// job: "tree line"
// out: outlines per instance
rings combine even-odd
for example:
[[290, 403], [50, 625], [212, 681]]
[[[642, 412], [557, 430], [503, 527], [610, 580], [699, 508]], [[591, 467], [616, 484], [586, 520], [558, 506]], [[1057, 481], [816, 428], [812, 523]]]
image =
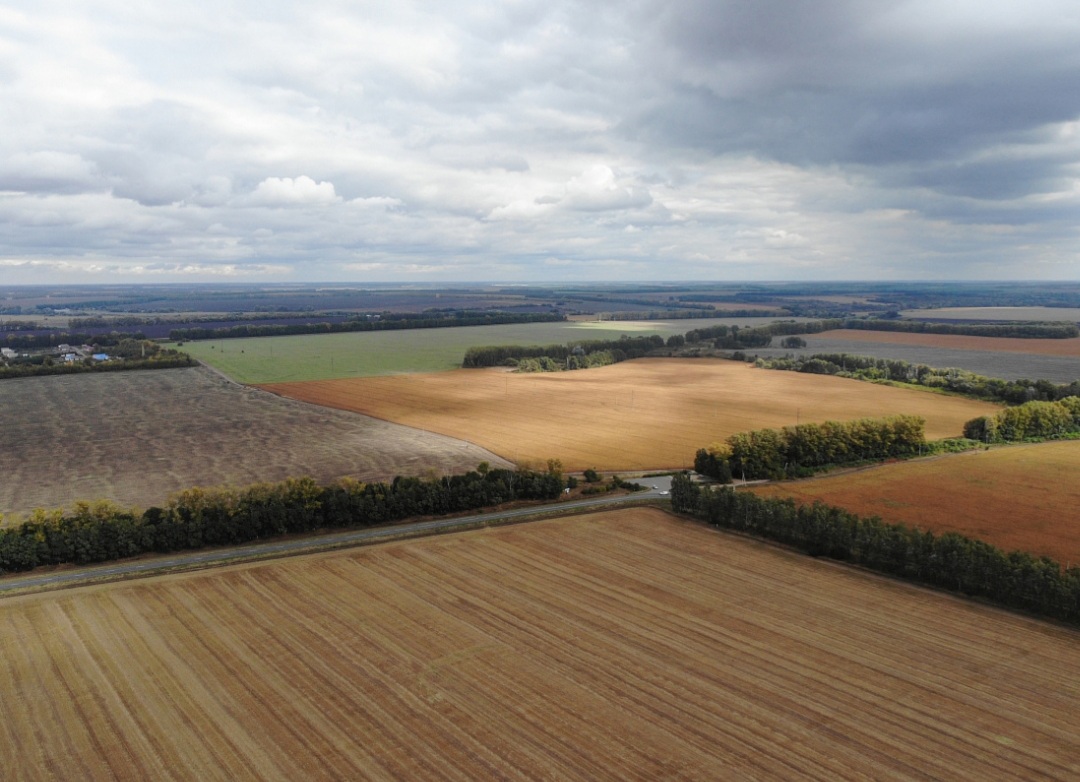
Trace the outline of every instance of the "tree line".
[[968, 421], [964, 426], [963, 433], [966, 438], [985, 443], [999, 443], [1038, 439], [1054, 439], [1080, 436], [1080, 396], [1071, 396], [1055, 401], [1034, 401], [1007, 408], [992, 416], [982, 416]]
[[868, 320], [848, 320], [842, 328], [865, 330], [899, 332], [1032, 339], [1066, 339], [1080, 336], [1080, 330], [1075, 323], [1054, 322], [1038, 323], [1023, 322], [986, 324], [946, 323], [906, 320], [866, 319]]
[[1034, 339], [1064, 339], [1080, 336], [1080, 328], [1071, 323], [953, 324], [931, 323], [916, 321], [884, 319], [857, 319], [830, 318], [815, 321], [801, 322], [785, 320], [741, 330], [736, 326], [721, 325], [692, 330], [685, 334], [687, 343], [695, 344], [714, 339], [716, 348], [735, 349], [754, 347], [768, 347], [772, 337], [805, 334], [815, 334], [838, 329], [943, 334]]
[[467, 349], [461, 366], [467, 368], [502, 366], [517, 366], [519, 362], [529, 359], [549, 359], [549, 366], [568, 367], [572, 359], [586, 359], [592, 354], [609, 351], [612, 363], [644, 356], [665, 345], [664, 339], [657, 335], [631, 337], [624, 334], [619, 340], [592, 340], [563, 344], [540, 346], [501, 345], [497, 346], [478, 346]]
[[104, 347], [110, 347], [124, 340], [146, 340], [146, 335], [140, 332], [112, 332], [108, 334], [95, 334], [75, 332], [64, 330], [57, 330], [44, 334], [24, 334], [8, 333], [0, 337], [1, 346], [16, 349], [28, 349], [57, 347], [63, 344], [75, 345], [86, 344], [91, 344]]
[[17, 331], [38, 330], [46, 327], [40, 324], [36, 321], [28, 320], [7, 320], [0, 322], [0, 331], [12, 332]]
[[627, 356], [624, 352], [617, 350], [599, 350], [580, 355], [572, 354], [563, 359], [556, 360], [546, 355], [535, 358], [509, 359], [505, 364], [515, 366], [518, 372], [528, 373], [537, 372], [550, 372], [567, 371], [592, 368], [614, 364], [626, 360]]
[[684, 337], [686, 343], [692, 345], [698, 345], [703, 342], [712, 341], [713, 346], [719, 349], [738, 349], [758, 347], [762, 348], [770, 346], [774, 334], [768, 326], [740, 328], [736, 325], [720, 325], [695, 329], [687, 332]]
[[336, 333], [494, 325], [564, 321], [566, 316], [556, 313], [481, 313], [469, 311], [459, 311], [450, 314], [411, 313], [368, 319], [351, 320], [335, 323], [264, 324], [251, 323], [219, 328], [183, 328], [170, 330], [169, 338], [174, 341]]
[[804, 424], [776, 429], [764, 429], [734, 434], [727, 438], [723, 444], [698, 451], [695, 458], [695, 470], [725, 483], [735, 476], [748, 480], [785, 478], [806, 476], [829, 466], [909, 456], [921, 453], [928, 447], [924, 434], [924, 419], [916, 416], [899, 415], [880, 419], [865, 418], [844, 422], [831, 421]]
[[604, 320], [659, 320], [741, 318], [751, 318], [772, 317], [777, 314], [776, 310], [753, 309], [719, 310], [711, 307], [707, 309], [662, 310], [613, 312], [603, 314]]
[[322, 529], [370, 527], [422, 515], [442, 515], [520, 500], [554, 499], [560, 495], [565, 483], [557, 462], [551, 462], [548, 471], [489, 469], [486, 462], [471, 472], [439, 478], [396, 477], [392, 482], [363, 483], [346, 479], [323, 487], [310, 478], [297, 478], [278, 483], [257, 484], [243, 488], [192, 488], [174, 495], [165, 507], [152, 507], [141, 513], [106, 502], [78, 502], [72, 512], [36, 510], [26, 522], [0, 528], [0, 572], [22, 571], [45, 565], [101, 562], [152, 552], [160, 553], [243, 543], [287, 534], [306, 533]]
[[760, 498], [751, 493], [726, 487], [715, 490], [702, 490], [683, 473], [672, 478], [671, 503], [676, 512], [690, 514], [714, 526], [731, 529], [776, 541], [814, 556], [823, 556], [856, 564], [883, 573], [985, 599], [1001, 605], [1080, 625], [1080, 567], [1063, 568], [1052, 559], [1018, 551], [1007, 553], [987, 543], [952, 532], [940, 535], [902, 525], [885, 523], [878, 517], [865, 518], [819, 502], [800, 506], [790, 499]]
[[987, 377], [965, 370], [953, 368], [936, 368], [899, 360], [844, 354], [814, 354], [809, 356], [793, 356], [778, 358], [757, 358], [756, 365], [763, 368], [817, 374], [835, 375], [869, 381], [888, 381], [937, 388], [975, 398], [997, 401], [1012, 405], [1021, 404], [1028, 401], [1053, 401], [1080, 394], [1080, 380], [1066, 385], [1042, 379], [1034, 381], [1023, 379], [1013, 381]]
[[107, 318], [100, 316], [72, 317], [68, 322], [68, 327], [73, 329], [84, 328], [105, 328], [111, 326], [150, 326], [174, 324], [180, 326], [187, 324], [228, 321], [255, 321], [288, 318], [304, 319], [309, 322], [320, 317], [345, 317], [351, 319], [357, 319], [356, 313], [327, 311], [323, 312], [295, 311], [284, 310], [265, 312], [236, 312], [227, 314], [179, 315], [175, 314], [151, 315], [112, 315]]

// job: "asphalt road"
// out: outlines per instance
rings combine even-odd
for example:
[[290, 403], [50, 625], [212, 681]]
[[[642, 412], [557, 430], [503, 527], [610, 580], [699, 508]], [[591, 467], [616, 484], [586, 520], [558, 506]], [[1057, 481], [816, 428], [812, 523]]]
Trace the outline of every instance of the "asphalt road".
[[47, 590], [100, 579], [111, 579], [172, 569], [262, 558], [271, 555], [288, 556], [342, 547], [428, 531], [445, 530], [488, 522], [501, 521], [544, 513], [604, 507], [649, 498], [655, 499], [665, 496], [670, 489], [671, 477], [632, 479], [652, 488], [645, 492], [639, 492], [618, 497], [602, 497], [594, 499], [557, 502], [518, 509], [406, 524], [378, 527], [306, 538], [178, 554], [174, 556], [149, 560], [96, 566], [38, 575], [17, 576], [0, 580], [0, 594], [23, 589]]

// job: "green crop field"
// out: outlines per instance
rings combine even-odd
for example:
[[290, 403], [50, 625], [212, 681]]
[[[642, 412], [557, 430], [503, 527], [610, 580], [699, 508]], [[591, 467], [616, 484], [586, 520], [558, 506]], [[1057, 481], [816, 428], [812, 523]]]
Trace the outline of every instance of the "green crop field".
[[698, 320], [567, 322], [408, 330], [197, 341], [184, 343], [181, 349], [241, 383], [254, 384], [442, 371], [459, 368], [467, 348], [477, 346], [511, 344], [564, 344], [575, 340], [616, 339], [624, 333], [632, 336], [656, 334], [666, 337], [702, 327], [726, 323], [748, 326], [771, 322], [770, 318]]

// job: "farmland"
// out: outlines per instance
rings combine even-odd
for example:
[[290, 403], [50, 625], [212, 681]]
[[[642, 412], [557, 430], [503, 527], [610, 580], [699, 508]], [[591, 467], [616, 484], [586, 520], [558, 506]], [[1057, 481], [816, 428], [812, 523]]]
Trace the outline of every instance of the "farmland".
[[964, 422], [1000, 408], [991, 404], [833, 377], [761, 370], [740, 362], [704, 359], [643, 359], [601, 368], [565, 373], [516, 374], [498, 370], [463, 370], [431, 374], [266, 385], [266, 389], [291, 398], [357, 412], [471, 441], [514, 462], [560, 458], [567, 469], [639, 470], [690, 466], [696, 450], [741, 431], [828, 420], [846, 420], [906, 413], [926, 417], [928, 438], [959, 436]]
[[761, 496], [790, 497], [801, 503], [819, 500], [865, 516], [876, 515], [887, 521], [939, 532], [953, 531], [990, 543], [1005, 550], [1023, 550], [1067, 564], [1080, 564], [1080, 488], [1075, 479], [1080, 470], [1080, 440], [1004, 447], [890, 465], [756, 488]]
[[398, 474], [419, 474], [431, 468], [439, 472], [461, 472], [484, 460], [502, 465], [493, 455], [464, 442], [347, 413], [292, 402], [230, 383], [202, 367], [196, 368], [7, 380], [3, 382], [4, 426], [0, 428], [0, 513], [69, 506], [73, 501], [106, 499], [142, 507], [163, 503], [168, 494], [197, 485], [246, 484], [307, 475], [326, 482], [345, 475], [367, 480], [388, 479]]
[[826, 331], [816, 336], [826, 339], [834, 338], [854, 342], [876, 343], [894, 345], [907, 345], [936, 348], [1048, 356], [1058, 356], [1080, 359], [1080, 338], [1060, 339], [1031, 339], [893, 332], [882, 332], [851, 330]]
[[655, 510], [640, 509], [541, 522], [255, 565], [7, 600], [0, 604], [0, 677], [6, 714], [0, 732], [0, 776], [6, 779], [379, 779], [582, 778], [598, 779], [817, 778], [1075, 779], [1080, 770], [1075, 703], [1080, 694], [1080, 637], [1070, 631], [714, 532]]
[[[460, 368], [465, 351], [471, 347], [491, 345], [531, 345], [564, 344], [573, 341], [618, 339], [621, 334], [637, 335], [658, 334], [665, 337], [703, 326], [728, 322], [724, 319], [706, 320], [565, 322], [296, 336], [185, 342], [182, 349], [241, 383], [259, 384], [421, 372], [436, 372]], [[730, 322], [751, 325], [771, 322], [768, 318], [734, 319]]]
[[[871, 331], [837, 330], [804, 336], [808, 346], [796, 352], [803, 354], [826, 353], [843, 353], [901, 360], [936, 367], [953, 367], [967, 370], [986, 376], [1010, 380], [1029, 379], [1047, 379], [1057, 383], [1069, 383], [1080, 378], [1080, 339], [1016, 339]], [[779, 356], [797, 351], [770, 348], [751, 351], [762, 356]]]
[[1051, 322], [1080, 322], [1080, 308], [1070, 307], [1056, 307], [1034, 306], [1028, 307], [998, 306], [996, 307], [954, 307], [907, 310], [900, 312], [904, 318], [920, 320], [949, 321], [1028, 321]]

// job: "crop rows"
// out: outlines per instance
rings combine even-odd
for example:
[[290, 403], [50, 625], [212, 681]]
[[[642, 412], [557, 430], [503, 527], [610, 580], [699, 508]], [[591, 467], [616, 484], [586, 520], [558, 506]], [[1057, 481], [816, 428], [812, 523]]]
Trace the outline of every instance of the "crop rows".
[[1080, 662], [1076, 633], [787, 553], [649, 510], [629, 510], [380, 546], [356, 551], [6, 601], [0, 605], [0, 678], [6, 715], [0, 726], [0, 776], [6, 779], [499, 778], [655, 779], [660, 778], [802, 777], [833, 780], [890, 777], [977, 779], [1077, 777], [1080, 734], [1073, 716], [1080, 685], [1073, 674]]

